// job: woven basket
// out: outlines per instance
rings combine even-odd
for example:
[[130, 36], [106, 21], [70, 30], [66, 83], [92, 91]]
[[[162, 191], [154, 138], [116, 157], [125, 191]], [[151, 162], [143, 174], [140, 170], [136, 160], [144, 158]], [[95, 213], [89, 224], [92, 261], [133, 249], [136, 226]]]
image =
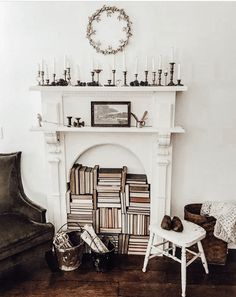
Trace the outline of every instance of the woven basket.
[[210, 264], [220, 265], [224, 265], [226, 263], [228, 247], [226, 242], [216, 238], [213, 233], [214, 233], [214, 228], [216, 220], [214, 217], [208, 216], [201, 216], [200, 213], [202, 204], [189, 204], [184, 207], [185, 219], [187, 220], [197, 224], [204, 228], [206, 231], [206, 237], [202, 242], [207, 261]]

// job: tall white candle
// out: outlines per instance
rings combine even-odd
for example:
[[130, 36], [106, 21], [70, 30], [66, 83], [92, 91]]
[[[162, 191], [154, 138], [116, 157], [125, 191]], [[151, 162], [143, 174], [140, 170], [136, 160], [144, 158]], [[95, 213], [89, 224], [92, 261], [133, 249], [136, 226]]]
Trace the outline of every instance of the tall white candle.
[[135, 62], [135, 74], [138, 74], [138, 57], [136, 57]]
[[41, 71], [41, 67], [39, 62], [38, 64], [38, 71], [39, 73]]
[[116, 55], [113, 55], [113, 59], [112, 70], [115, 70], [116, 69], [115, 56]]
[[90, 70], [91, 72], [94, 71], [95, 67], [94, 62], [94, 58], [92, 58], [91, 61], [91, 66], [90, 64], [91, 69]]
[[78, 63], [76, 66], [76, 76], [77, 80], [80, 80], [80, 69]]
[[178, 66], [177, 79], [180, 80], [181, 78], [181, 66], [179, 63]]
[[126, 58], [125, 51], [123, 51], [123, 71], [127, 71], [126, 64]]
[[109, 66], [109, 70], [108, 79], [111, 80], [112, 80], [112, 68], [110, 64]]
[[44, 71], [44, 59], [42, 57], [41, 67], [41, 71]]
[[170, 59], [170, 63], [174, 63], [174, 47], [171, 47], [171, 52]]
[[70, 62], [68, 58], [67, 57], [66, 64], [66, 68], [70, 68]]
[[158, 68], [159, 70], [162, 69], [162, 55], [159, 55], [159, 61]]
[[155, 72], [155, 58], [153, 56], [152, 61], [152, 72]]
[[66, 70], [67, 66], [67, 57], [68, 56], [64, 55], [64, 70]]
[[145, 64], [145, 71], [148, 71], [148, 57], [146, 55]]
[[48, 66], [46, 63], [45, 67], [46, 65], [46, 79], [49, 79], [49, 75]]
[[56, 61], [54, 56], [53, 61], [53, 74], [57, 73], [56, 72]]

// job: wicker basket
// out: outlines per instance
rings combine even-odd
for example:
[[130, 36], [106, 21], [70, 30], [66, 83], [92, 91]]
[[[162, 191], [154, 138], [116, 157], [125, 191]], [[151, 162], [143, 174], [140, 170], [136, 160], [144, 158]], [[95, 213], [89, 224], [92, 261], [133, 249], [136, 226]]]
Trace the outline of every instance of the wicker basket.
[[216, 220], [214, 217], [201, 216], [200, 213], [202, 204], [187, 204], [184, 209], [185, 215], [185, 219], [192, 222], [197, 224], [204, 228], [206, 231], [206, 237], [202, 242], [206, 258], [209, 264], [223, 265], [226, 263], [228, 246], [227, 247], [227, 243], [221, 240], [216, 238], [213, 234], [214, 232], [214, 228]]

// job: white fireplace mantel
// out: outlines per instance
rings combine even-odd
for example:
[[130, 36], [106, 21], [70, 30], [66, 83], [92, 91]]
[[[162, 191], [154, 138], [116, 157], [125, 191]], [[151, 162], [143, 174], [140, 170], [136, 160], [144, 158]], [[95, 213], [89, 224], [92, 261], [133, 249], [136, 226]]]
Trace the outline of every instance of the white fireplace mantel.
[[[75, 161], [86, 152], [94, 152], [99, 145], [112, 145], [123, 148], [123, 153], [128, 152], [134, 155], [139, 162], [144, 171], [135, 173], [146, 173], [151, 187], [151, 222], [159, 223], [165, 213], [170, 213], [171, 197], [172, 135], [174, 133], [180, 134], [185, 132], [183, 128], [175, 125], [175, 115], [176, 93], [188, 90], [186, 86], [162, 87], [79, 87], [69, 86], [65, 87], [33, 86], [30, 91], [39, 91], [41, 95], [43, 126], [32, 126], [31, 131], [44, 133], [45, 139], [48, 181], [47, 198], [49, 219], [58, 228], [67, 221], [67, 203], [66, 192], [70, 169]], [[131, 101], [131, 110], [140, 117], [146, 109], [149, 115], [147, 125], [143, 128], [136, 128], [133, 120], [130, 128], [120, 128], [90, 127], [90, 101], [107, 101]], [[78, 128], [66, 126], [67, 122], [66, 116], [80, 116], [85, 122], [85, 127]], [[103, 159], [109, 159], [110, 156], [104, 155]]]

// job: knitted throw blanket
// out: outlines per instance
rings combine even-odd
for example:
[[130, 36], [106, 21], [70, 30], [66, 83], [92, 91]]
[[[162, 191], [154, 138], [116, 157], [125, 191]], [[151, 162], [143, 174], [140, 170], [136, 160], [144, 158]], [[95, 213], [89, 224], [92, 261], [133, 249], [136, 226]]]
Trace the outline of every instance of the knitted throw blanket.
[[201, 213], [201, 215], [206, 216], [212, 216], [216, 218], [216, 223], [214, 229], [214, 236], [226, 242], [231, 243], [236, 243], [236, 206], [235, 204], [220, 202], [215, 202], [207, 201], [202, 204]]

